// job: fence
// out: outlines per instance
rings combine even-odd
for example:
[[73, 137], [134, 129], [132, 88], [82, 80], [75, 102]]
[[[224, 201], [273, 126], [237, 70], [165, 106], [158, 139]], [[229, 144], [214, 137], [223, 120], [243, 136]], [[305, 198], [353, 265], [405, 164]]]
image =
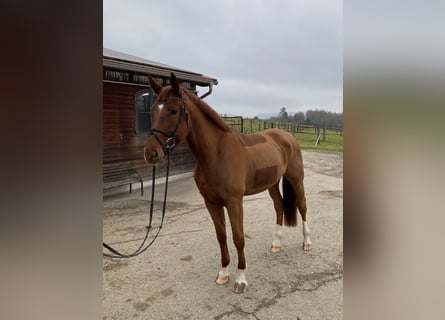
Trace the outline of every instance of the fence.
[[[322, 141], [328, 141], [330, 136], [342, 137], [343, 133], [343, 128], [334, 128], [310, 125], [300, 124], [289, 122], [284, 122], [273, 120], [264, 120], [244, 118], [237, 116], [224, 116], [223, 118], [226, 123], [235, 128], [241, 132], [250, 134], [253, 133], [271, 128], [278, 128], [289, 132], [295, 136], [308, 135], [308, 139], [313, 140], [314, 146], [318, 145]], [[312, 135], [313, 139], [311, 139], [309, 135]]]
[[239, 131], [241, 132], [245, 132], [244, 129], [244, 119], [240, 116], [223, 116], [224, 121], [229, 125], [235, 128]]

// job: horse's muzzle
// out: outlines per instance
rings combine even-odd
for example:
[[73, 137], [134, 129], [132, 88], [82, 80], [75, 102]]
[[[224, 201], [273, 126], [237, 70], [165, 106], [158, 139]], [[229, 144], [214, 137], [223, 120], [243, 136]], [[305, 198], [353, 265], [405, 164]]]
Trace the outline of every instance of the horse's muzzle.
[[159, 163], [162, 159], [162, 157], [156, 149], [148, 149], [144, 148], [144, 159], [151, 164], [155, 164]]

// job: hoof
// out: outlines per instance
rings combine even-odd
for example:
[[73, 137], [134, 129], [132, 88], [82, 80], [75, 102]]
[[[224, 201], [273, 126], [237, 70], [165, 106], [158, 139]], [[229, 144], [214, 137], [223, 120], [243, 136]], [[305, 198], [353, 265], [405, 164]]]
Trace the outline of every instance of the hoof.
[[230, 276], [228, 275], [223, 275], [225, 276], [218, 275], [218, 276], [215, 281], [218, 285], [223, 285], [228, 283], [230, 279]]
[[277, 253], [281, 251], [281, 246], [273, 246], [273, 244], [270, 251], [273, 253]]
[[247, 282], [243, 282], [239, 283], [235, 283], [235, 285], [233, 291], [233, 292], [237, 294], [246, 292], [248, 290], [248, 286]]
[[307, 242], [309, 243], [303, 243], [303, 250], [306, 251], [310, 251], [312, 248], [311, 242]]

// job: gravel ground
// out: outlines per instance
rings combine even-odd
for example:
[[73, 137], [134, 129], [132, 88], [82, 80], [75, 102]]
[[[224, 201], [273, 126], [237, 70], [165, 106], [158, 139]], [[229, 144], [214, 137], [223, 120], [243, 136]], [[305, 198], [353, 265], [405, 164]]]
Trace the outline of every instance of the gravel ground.
[[[338, 152], [302, 151], [305, 167], [305, 184], [308, 209], [307, 215], [313, 248], [309, 253], [302, 250], [302, 227], [300, 215], [297, 228], [283, 228], [282, 252], [273, 254], [269, 251], [275, 226], [275, 214], [272, 202], [267, 191], [244, 199], [244, 205], [248, 291], [242, 295], [232, 293], [236, 272], [237, 258], [235, 248], [231, 240], [231, 230], [228, 226], [228, 234], [231, 263], [229, 267], [231, 278], [227, 285], [219, 286], [214, 282], [220, 267], [220, 253], [212, 222], [191, 174], [172, 177], [169, 186], [166, 220], [158, 238], [148, 250], [139, 256], [129, 259], [103, 259], [103, 319], [323, 319], [342, 319], [343, 315], [343, 154]], [[121, 194], [104, 197], [104, 241], [125, 252], [134, 251], [144, 236], [148, 210], [150, 191], [148, 187], [142, 198], [136, 189], [130, 194]], [[159, 225], [163, 185], [157, 186], [154, 226]]]

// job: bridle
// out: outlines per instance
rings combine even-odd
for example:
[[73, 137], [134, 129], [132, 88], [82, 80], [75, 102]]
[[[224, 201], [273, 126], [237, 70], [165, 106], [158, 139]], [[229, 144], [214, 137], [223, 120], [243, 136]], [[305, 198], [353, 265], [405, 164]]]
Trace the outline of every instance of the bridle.
[[[176, 144], [176, 136], [184, 116], [185, 115], [187, 127], [188, 125], [188, 113], [185, 107], [185, 101], [182, 92], [181, 94], [181, 98], [175, 97], [169, 97], [163, 98], [160, 102], [168, 100], [177, 100], [181, 101], [181, 104], [179, 118], [174, 131], [172, 134], [166, 132], [157, 128], [151, 128], [148, 135], [153, 135], [162, 147], [165, 155], [172, 151]], [[157, 133], [161, 134], [167, 138], [164, 142]]]

